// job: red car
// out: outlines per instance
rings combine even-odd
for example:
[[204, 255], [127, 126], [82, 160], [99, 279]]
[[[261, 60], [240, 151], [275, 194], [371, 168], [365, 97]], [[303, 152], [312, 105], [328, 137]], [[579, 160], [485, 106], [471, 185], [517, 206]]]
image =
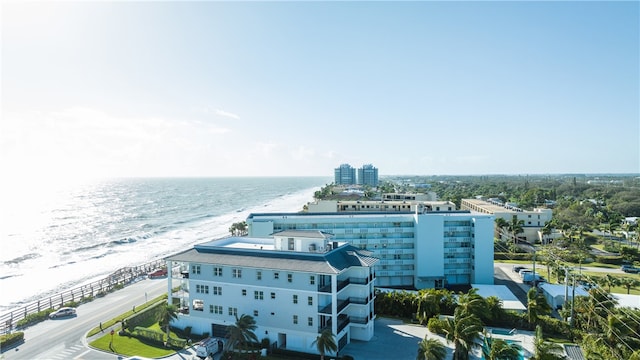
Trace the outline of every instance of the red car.
[[163, 277], [167, 276], [168, 273], [166, 268], [164, 268], [155, 270], [154, 271], [147, 274], [149, 278], [154, 278]]

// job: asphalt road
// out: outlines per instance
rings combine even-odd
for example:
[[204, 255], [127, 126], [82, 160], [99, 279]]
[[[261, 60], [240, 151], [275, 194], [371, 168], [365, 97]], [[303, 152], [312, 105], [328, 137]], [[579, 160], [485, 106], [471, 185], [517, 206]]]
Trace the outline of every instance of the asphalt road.
[[9, 360], [18, 359], [57, 360], [107, 360], [119, 359], [123, 357], [90, 349], [86, 342], [86, 334], [91, 329], [130, 310], [135, 306], [143, 305], [146, 299], [150, 300], [167, 292], [167, 283], [166, 278], [152, 280], [145, 279], [78, 307], [76, 317], [48, 320], [25, 329], [25, 338], [24, 343], [2, 350], [0, 358]]

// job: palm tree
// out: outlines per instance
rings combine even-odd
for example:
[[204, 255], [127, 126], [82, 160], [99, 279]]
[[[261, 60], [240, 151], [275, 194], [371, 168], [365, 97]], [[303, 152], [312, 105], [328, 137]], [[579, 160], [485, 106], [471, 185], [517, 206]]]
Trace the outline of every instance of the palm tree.
[[547, 315], [551, 312], [551, 308], [543, 294], [536, 287], [532, 287], [527, 293], [527, 297], [528, 301], [527, 306], [527, 314], [528, 320], [530, 324], [536, 324], [540, 315]]
[[503, 218], [498, 217], [495, 221], [495, 225], [499, 239], [502, 240], [502, 236], [504, 232], [504, 230], [508, 228], [508, 222]]
[[476, 315], [472, 314], [466, 314], [461, 311], [457, 311], [453, 318], [447, 318], [443, 325], [443, 331], [448, 342], [452, 342], [454, 346], [453, 360], [468, 360], [470, 351], [483, 328], [482, 323]]
[[553, 225], [550, 220], [548, 223], [547, 221], [541, 231], [542, 235], [541, 243], [544, 245], [549, 243], [549, 235], [551, 235], [553, 231]]
[[178, 319], [178, 310], [176, 306], [171, 304], [166, 304], [160, 308], [158, 315], [157, 320], [160, 326], [166, 328], [167, 338], [168, 342], [170, 335], [170, 321]]
[[529, 360], [558, 360], [567, 359], [563, 354], [562, 356], [563, 351], [562, 346], [558, 344], [544, 341], [541, 325], [536, 326], [534, 341], [534, 354]]
[[447, 353], [445, 345], [436, 339], [428, 338], [426, 335], [425, 338], [419, 342], [418, 352], [416, 360], [445, 360]]
[[472, 288], [465, 294], [460, 294], [458, 301], [458, 305], [455, 310], [455, 313], [460, 313], [461, 316], [472, 314], [476, 315], [480, 319], [488, 314], [488, 308], [487, 303], [484, 298], [477, 293], [479, 289]]
[[630, 290], [631, 288], [635, 288], [640, 286], [640, 281], [636, 279], [628, 277], [623, 278], [619, 279], [619, 284], [626, 288], [627, 290], [627, 294], [630, 294]]
[[325, 353], [330, 352], [334, 352], [338, 350], [338, 348], [333, 334], [329, 328], [322, 331], [316, 338], [312, 343], [312, 346], [315, 345], [321, 357], [321, 360], [324, 360]]
[[242, 314], [240, 318], [236, 315], [236, 324], [228, 326], [228, 331], [227, 335], [228, 341], [228, 349], [232, 350], [238, 346], [242, 347], [246, 347], [247, 344], [251, 342], [258, 342], [257, 336], [254, 332], [257, 328], [256, 322], [251, 315]]
[[524, 220], [518, 220], [517, 215], [513, 215], [511, 222], [508, 223], [508, 229], [511, 234], [513, 238], [513, 243], [517, 245], [517, 235], [523, 232]]
[[417, 311], [416, 316], [417, 320], [422, 324], [426, 324], [427, 320], [436, 315], [441, 311], [439, 306], [441, 299], [437, 290], [435, 289], [421, 289], [415, 299], [416, 307]]
[[609, 294], [610, 292], [611, 294], [611, 287], [614, 286], [614, 287], [618, 285], [619, 283], [619, 279], [615, 277], [610, 274], [606, 274], [601, 280], [603, 285], [607, 286]]
[[484, 340], [483, 353], [485, 360], [518, 360], [520, 356], [519, 351], [520, 353], [521, 348], [518, 344], [508, 344], [505, 340], [501, 339], [494, 339], [489, 336], [485, 335]]

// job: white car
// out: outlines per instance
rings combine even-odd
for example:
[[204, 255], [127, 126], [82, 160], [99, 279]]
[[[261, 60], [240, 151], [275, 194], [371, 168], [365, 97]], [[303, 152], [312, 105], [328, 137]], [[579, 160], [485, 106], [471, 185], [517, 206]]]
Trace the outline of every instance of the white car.
[[49, 314], [49, 318], [52, 319], [63, 317], [68, 317], [77, 315], [76, 314], [76, 309], [71, 307], [63, 307]]

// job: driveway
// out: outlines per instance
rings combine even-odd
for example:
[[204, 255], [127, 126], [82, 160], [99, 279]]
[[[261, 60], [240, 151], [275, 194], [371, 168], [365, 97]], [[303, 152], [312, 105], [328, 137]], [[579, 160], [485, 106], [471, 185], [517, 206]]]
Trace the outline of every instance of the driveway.
[[[416, 358], [418, 346], [418, 344], [429, 332], [425, 326], [404, 323], [400, 320], [385, 318], [377, 318], [374, 324], [374, 337], [369, 341], [363, 341], [353, 340], [340, 351], [340, 355], [351, 355], [355, 360], [384, 359], [412, 360]], [[451, 358], [454, 349], [447, 347], [447, 358]], [[446, 346], [446, 342], [441, 337], [433, 336], [435, 338], [441, 340]]]

